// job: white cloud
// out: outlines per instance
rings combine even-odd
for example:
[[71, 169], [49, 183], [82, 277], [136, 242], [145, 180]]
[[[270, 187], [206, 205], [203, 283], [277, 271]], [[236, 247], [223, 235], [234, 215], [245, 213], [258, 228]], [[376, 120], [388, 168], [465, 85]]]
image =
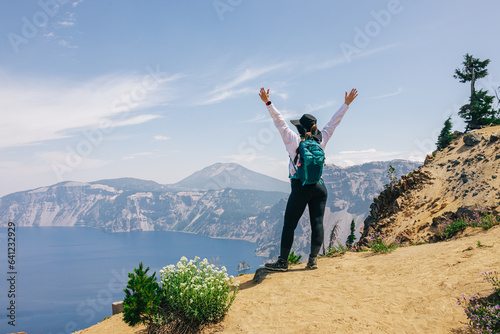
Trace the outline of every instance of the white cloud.
[[[247, 82], [258, 78], [272, 71], [288, 66], [290, 62], [285, 62], [268, 66], [247, 68], [243, 70], [236, 70], [234, 74], [235, 78], [229, 80], [226, 84], [218, 85], [205, 96], [197, 105], [207, 105], [221, 102], [228, 99], [247, 94], [257, 94], [257, 93], [254, 87], [246, 87], [235, 89], [239, 86]], [[286, 94], [284, 94], [280, 97], [287, 98]]]
[[84, 1], [85, 0], [78, 0], [72, 3], [73, 8], [74, 7], [76, 7]]
[[403, 91], [403, 88], [401, 87], [400, 86], [396, 92], [395, 92], [382, 95], [371, 98], [373, 99], [377, 99], [389, 97], [400, 95]]
[[75, 49], [79, 47], [70, 43], [70, 42], [63, 39], [58, 42], [59, 45], [72, 49]]
[[137, 157], [145, 156], [149, 156], [153, 155], [153, 152], [137, 152], [139, 153], [134, 153], [123, 157], [122, 160], [131, 160], [136, 158]]
[[[54, 163], [59, 163], [69, 168], [68, 172], [83, 169], [94, 169], [102, 167], [107, 165], [112, 162], [109, 160], [105, 160], [90, 158], [87, 156], [75, 156], [74, 152], [54, 151], [50, 151], [48, 152], [39, 152], [35, 153], [35, 157], [40, 159], [44, 162], [46, 166], [51, 168], [51, 170], [55, 172], [52, 168]], [[71, 158], [73, 163], [68, 165], [67, 160]]]
[[107, 75], [77, 83], [64, 81], [53, 78], [48, 79], [32, 78], [22, 78], [4, 73], [0, 73], [3, 79], [0, 83], [0, 110], [2, 110], [2, 121], [0, 125], [0, 148], [34, 144], [44, 141], [69, 137], [71, 131], [90, 129], [97, 129], [105, 121], [113, 126], [128, 126], [143, 123], [157, 118], [160, 116], [148, 114], [137, 115], [138, 111], [167, 103], [173, 98], [171, 85], [162, 82], [168, 82], [180, 76], [173, 76], [153, 82], [151, 75], [113, 74]]
[[423, 161], [426, 156], [415, 156], [414, 152], [404, 151], [378, 151], [374, 148], [370, 148], [370, 149], [354, 151], [342, 151], [337, 154], [327, 156], [325, 161], [329, 164], [333, 164], [344, 167], [362, 164], [367, 162], [376, 161], [387, 161], [397, 159], [401, 159], [415, 161]]
[[158, 115], [144, 114], [146, 115], [140, 115], [122, 120], [114, 121], [111, 122], [111, 127], [118, 127], [134, 125], [142, 124], [151, 120], [160, 118], [160, 116]]
[[57, 26], [58, 25], [65, 27], [69, 27], [73, 26], [76, 22], [76, 18], [74, 13], [69, 13], [67, 17], [62, 21], [57, 22]]
[[224, 91], [217, 93], [210, 93], [210, 95], [211, 96], [199, 103], [199, 105], [206, 105], [218, 103], [228, 99], [243, 95], [248, 94], [255, 92], [255, 89], [247, 88], [242, 88], [244, 89], [234, 90], [230, 90]]
[[57, 23], [60, 25], [66, 27], [72, 26], [76, 23], [73, 21], [62, 21]]
[[271, 71], [284, 67], [287, 63], [282, 63], [273, 65], [257, 68], [246, 69], [233, 80], [221, 86], [217, 86], [212, 93], [217, 93], [223, 91], [229, 90], [243, 83], [248, 81], [259, 77]]
[[306, 67], [306, 70], [322, 70], [341, 65], [349, 63], [353, 60], [358, 59], [364, 58], [392, 48], [396, 46], [396, 44], [390, 44], [385, 46], [365, 51], [362, 51], [357, 54], [353, 55], [348, 58], [344, 55], [329, 59], [323, 62], [318, 63], [320, 64], [315, 63]]
[[316, 111], [321, 110], [328, 107], [332, 106], [337, 102], [335, 101], [328, 101], [324, 103], [316, 105], [307, 105], [306, 108], [305, 113], [312, 113]]
[[154, 140], [157, 141], [167, 141], [171, 139], [171, 137], [169, 137], [161, 135], [156, 135], [155, 137], [154, 135]]
[[288, 94], [284, 92], [277, 92], [275, 91], [274, 90], [273, 95], [279, 96], [281, 99], [286, 100], [288, 98]]
[[287, 120], [297, 119], [299, 118], [304, 114], [293, 110], [283, 109], [281, 109], [280, 112], [286, 121]]
[[257, 114], [256, 116], [251, 119], [239, 122], [242, 123], [258, 123], [267, 122], [271, 120], [272, 119], [268, 116], [270, 115], [262, 114]]

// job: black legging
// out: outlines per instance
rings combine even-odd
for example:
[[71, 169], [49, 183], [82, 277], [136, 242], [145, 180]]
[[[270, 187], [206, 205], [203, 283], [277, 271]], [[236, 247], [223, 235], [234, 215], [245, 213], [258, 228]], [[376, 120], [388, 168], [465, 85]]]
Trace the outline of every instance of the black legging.
[[294, 231], [307, 205], [309, 209], [312, 236], [311, 241], [311, 257], [316, 257], [320, 251], [324, 236], [323, 220], [327, 198], [327, 190], [322, 181], [315, 184], [302, 186], [300, 181], [296, 179], [291, 179], [291, 193], [288, 199], [284, 219], [284, 223], [281, 241], [281, 258], [288, 259], [289, 254], [293, 243], [294, 235]]

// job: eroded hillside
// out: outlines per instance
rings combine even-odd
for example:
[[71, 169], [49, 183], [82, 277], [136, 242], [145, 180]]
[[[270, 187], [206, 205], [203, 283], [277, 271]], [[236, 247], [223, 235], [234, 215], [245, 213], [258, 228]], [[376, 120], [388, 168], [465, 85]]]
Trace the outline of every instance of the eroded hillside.
[[385, 189], [374, 201], [370, 207], [370, 213], [364, 222], [363, 239], [378, 234], [383, 237], [396, 238], [403, 242], [413, 243], [418, 242], [428, 242], [436, 239], [435, 232], [438, 225], [444, 220], [457, 218], [460, 214], [475, 211], [484, 210], [495, 215], [499, 215], [500, 189], [500, 181], [498, 177], [500, 162], [500, 125], [470, 132], [454, 139], [449, 147], [436, 153], [432, 159], [428, 159], [425, 164], [414, 171], [402, 177], [400, 181], [392, 188]]

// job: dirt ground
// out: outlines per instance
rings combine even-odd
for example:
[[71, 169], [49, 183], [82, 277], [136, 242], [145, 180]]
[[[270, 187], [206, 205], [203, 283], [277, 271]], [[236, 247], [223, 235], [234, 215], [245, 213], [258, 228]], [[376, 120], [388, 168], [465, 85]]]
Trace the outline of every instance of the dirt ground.
[[[500, 273], [500, 225], [486, 232], [480, 229], [466, 230], [464, 237], [451, 241], [400, 248], [389, 254], [378, 255], [371, 252], [359, 253], [348, 253], [341, 257], [318, 259], [319, 270], [305, 270], [305, 264], [294, 266], [287, 272], [281, 273], [267, 272], [260, 283], [252, 282], [253, 275], [245, 275], [237, 277], [241, 284], [239, 293], [232, 307], [219, 327], [208, 331], [227, 333], [461, 333], [467, 320], [462, 308], [456, 306], [456, 298], [463, 294], [470, 295], [478, 293], [486, 295], [493, 291], [492, 286], [481, 279], [480, 272], [495, 270]], [[86, 334], [144, 333], [144, 327], [131, 328], [124, 323], [121, 315], [117, 315], [78, 333]], [[478, 240], [484, 246], [478, 247]]]

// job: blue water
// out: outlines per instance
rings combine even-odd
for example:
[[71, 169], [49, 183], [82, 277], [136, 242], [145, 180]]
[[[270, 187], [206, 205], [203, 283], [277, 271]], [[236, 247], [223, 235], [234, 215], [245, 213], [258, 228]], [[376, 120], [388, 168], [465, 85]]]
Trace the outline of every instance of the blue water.
[[236, 276], [238, 262], [244, 260], [251, 266], [250, 270], [243, 272], [254, 272], [265, 259], [254, 255], [256, 244], [244, 241], [206, 238], [198, 235], [173, 232], [156, 232], [105, 233], [98, 230], [87, 228], [61, 227], [44, 227], [22, 228], [16, 227], [16, 315], [15, 328], [8, 324], [9, 288], [8, 280], [7, 245], [7, 228], [0, 228], [0, 272], [4, 275], [0, 286], [0, 333], [25, 331], [29, 334], [52, 334], [69, 333], [96, 324], [112, 313], [111, 306], [112, 302], [123, 300], [123, 290], [128, 282], [127, 273], [132, 272], [141, 261], [159, 276], [158, 271], [166, 265], [177, 263], [182, 256], [192, 259], [196, 256], [214, 261], [218, 258], [217, 266], [225, 265], [230, 275]]

